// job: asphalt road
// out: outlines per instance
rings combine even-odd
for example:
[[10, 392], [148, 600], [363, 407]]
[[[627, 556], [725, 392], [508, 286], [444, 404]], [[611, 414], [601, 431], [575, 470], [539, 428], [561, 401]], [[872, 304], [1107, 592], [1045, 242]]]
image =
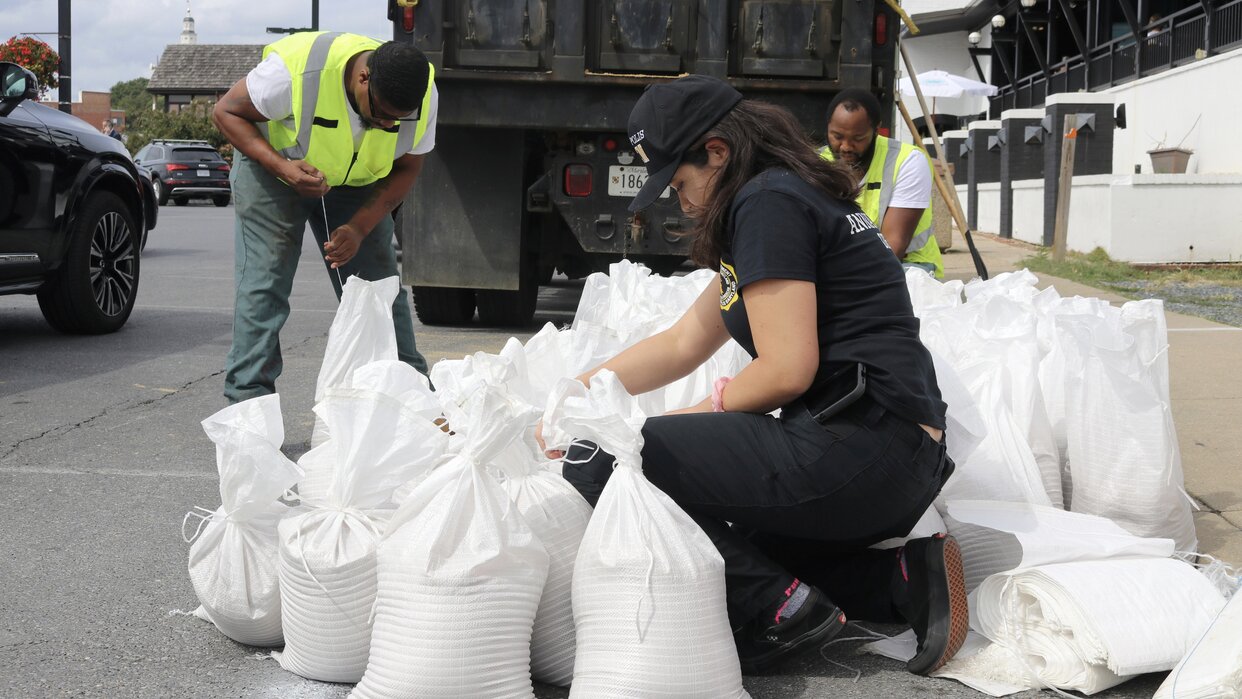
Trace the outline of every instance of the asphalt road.
[[[233, 208], [165, 207], [143, 258], [137, 307], [123, 331], [102, 337], [71, 337], [53, 332], [43, 321], [33, 296], [0, 297], [0, 669], [0, 697], [345, 697], [349, 687], [308, 681], [287, 673], [258, 649], [237, 645], [200, 620], [171, 613], [198, 605], [186, 572], [188, 546], [181, 538], [182, 515], [194, 505], [215, 508], [219, 503], [214, 450], [198, 423], [222, 407], [223, 362], [231, 340]], [[841, 643], [823, 651], [840, 667], [813, 653], [772, 676], [746, 679], [746, 687], [755, 698], [981, 696], [956, 682], [912, 677], [896, 662], [852, 653], [858, 643]], [[292, 297], [293, 312], [282, 334], [285, 370], [278, 384], [286, 423], [286, 451], [295, 456], [305, 450], [312, 427], [311, 398], [336, 302], [309, 233]], [[545, 322], [570, 322], [582, 284], [563, 280], [541, 291], [537, 326], [515, 330], [415, 328], [419, 346], [431, 362], [479, 351], [497, 352], [511, 334], [525, 339]], [[1163, 677], [1140, 677], [1100, 697], [1150, 697]], [[538, 697], [565, 697], [567, 691], [541, 686]]]

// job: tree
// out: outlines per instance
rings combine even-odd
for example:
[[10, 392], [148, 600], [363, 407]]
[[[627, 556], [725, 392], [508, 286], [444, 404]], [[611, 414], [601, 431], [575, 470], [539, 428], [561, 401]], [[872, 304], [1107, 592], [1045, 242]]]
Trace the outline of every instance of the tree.
[[112, 110], [125, 111], [127, 122], [132, 121], [139, 113], [152, 110], [152, 95], [146, 91], [149, 80], [142, 77], [116, 83], [110, 90]]
[[59, 56], [49, 45], [32, 37], [20, 37], [14, 36], [0, 46], [0, 60], [15, 63], [31, 71], [38, 80], [41, 95], [45, 95], [49, 90], [58, 86], [57, 72], [59, 67]]
[[210, 120], [210, 113], [213, 103], [203, 100], [196, 100], [178, 112], [172, 113], [150, 110], [140, 111], [127, 121], [127, 146], [131, 153], [135, 153], [154, 139], [182, 139], [207, 141], [222, 152], [226, 158], [231, 157], [231, 147], [227, 141]]

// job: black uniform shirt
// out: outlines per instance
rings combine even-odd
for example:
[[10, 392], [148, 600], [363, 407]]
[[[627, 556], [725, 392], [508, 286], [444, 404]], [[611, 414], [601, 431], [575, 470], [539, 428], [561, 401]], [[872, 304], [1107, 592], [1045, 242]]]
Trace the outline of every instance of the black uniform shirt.
[[757, 356], [745, 305], [745, 286], [762, 279], [788, 279], [815, 283], [820, 364], [808, 396], [815, 396], [835, 372], [857, 361], [868, 366], [867, 394], [886, 409], [906, 419], [944, 429], [946, 407], [939, 393], [931, 357], [919, 338], [919, 320], [914, 316], [902, 266], [873, 223], [854, 203], [834, 199], [788, 170], [771, 168], [744, 185], [732, 202], [727, 239], [732, 241], [721, 258], [721, 312], [729, 334], [753, 357]]

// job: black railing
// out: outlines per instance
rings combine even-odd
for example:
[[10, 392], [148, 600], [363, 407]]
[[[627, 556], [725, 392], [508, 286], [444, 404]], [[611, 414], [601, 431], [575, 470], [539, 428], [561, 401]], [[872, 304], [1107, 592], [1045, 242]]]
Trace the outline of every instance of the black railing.
[[1212, 42], [1214, 49], [1223, 51], [1242, 45], [1242, 2], [1232, 2], [1217, 9], [1213, 18], [1212, 35]]
[[991, 101], [993, 114], [1007, 109], [1037, 107], [1043, 104], [1049, 94], [1104, 89], [1192, 62], [1206, 55], [1208, 48], [1215, 54], [1242, 46], [1242, 0], [1232, 0], [1216, 8], [1212, 18], [1209, 48], [1207, 18], [1201, 5], [1193, 5], [1141, 29], [1144, 36], [1137, 43], [1133, 35], [1126, 35], [1089, 49], [1087, 56], [1075, 56], [1049, 67], [1049, 76], [1040, 73], [1024, 76], [1011, 85], [1003, 87]]

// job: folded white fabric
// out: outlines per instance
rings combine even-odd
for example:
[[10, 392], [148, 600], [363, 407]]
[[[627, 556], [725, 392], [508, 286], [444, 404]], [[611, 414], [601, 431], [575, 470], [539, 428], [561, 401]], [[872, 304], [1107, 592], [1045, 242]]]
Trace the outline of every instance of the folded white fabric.
[[1242, 695], [1242, 595], [1235, 592], [1230, 600], [1203, 635], [1173, 670], [1155, 694], [1154, 699], [1239, 699]]
[[1188, 563], [1168, 558], [1134, 558], [1057, 564], [994, 575], [985, 580], [976, 593], [975, 618], [982, 633], [995, 642], [1019, 654], [1031, 673], [1046, 685], [1093, 694], [1123, 682], [1130, 675], [1171, 669], [1188, 651], [1224, 605], [1224, 599], [1209, 580]]

